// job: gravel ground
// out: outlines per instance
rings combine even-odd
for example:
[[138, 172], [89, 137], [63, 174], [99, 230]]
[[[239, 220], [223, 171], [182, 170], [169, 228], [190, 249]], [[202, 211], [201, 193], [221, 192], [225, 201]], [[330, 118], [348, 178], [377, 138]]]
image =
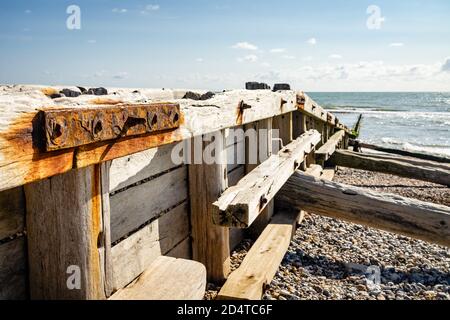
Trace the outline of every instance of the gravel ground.
[[[359, 300], [428, 299], [450, 300], [450, 250], [447, 248], [353, 224], [314, 215], [307, 215], [304, 221], [297, 231], [289, 249], [273, 281], [265, 291], [264, 299], [291, 300], [316, 300], [355, 299]], [[333, 181], [366, 188], [375, 191], [392, 193], [429, 202], [450, 206], [450, 189], [429, 183], [382, 174], [349, 169], [340, 169]], [[232, 269], [237, 268], [253, 243], [246, 239], [232, 254]], [[210, 284], [205, 299], [213, 299], [220, 288]], [[367, 273], [379, 269], [381, 282], [377, 285], [367, 279], [375, 279]]]

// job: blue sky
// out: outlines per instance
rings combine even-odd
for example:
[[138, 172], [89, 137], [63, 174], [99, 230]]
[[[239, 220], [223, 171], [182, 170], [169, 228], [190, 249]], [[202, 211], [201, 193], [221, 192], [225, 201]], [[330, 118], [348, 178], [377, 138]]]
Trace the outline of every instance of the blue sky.
[[[288, 82], [295, 88], [307, 91], [450, 91], [450, 0], [383, 0], [285, 1], [247, 0], [154, 0], [150, 1], [128, 0], [30, 1], [16, 0], [0, 2], [0, 83], [11, 83], [81, 85], [91, 86], [204, 88], [216, 90], [243, 87], [245, 81]], [[81, 11], [81, 30], [69, 30], [65, 24], [69, 15], [65, 12], [69, 5], [78, 5]], [[380, 8], [380, 29], [368, 29], [367, 22], [372, 15], [366, 11], [371, 4]]]

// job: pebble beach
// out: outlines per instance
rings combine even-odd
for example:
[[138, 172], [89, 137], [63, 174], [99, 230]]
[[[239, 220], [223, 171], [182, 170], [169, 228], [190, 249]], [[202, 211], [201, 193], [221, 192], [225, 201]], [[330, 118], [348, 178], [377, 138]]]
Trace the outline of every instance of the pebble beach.
[[[382, 231], [308, 213], [298, 229], [279, 269], [272, 283], [266, 288], [263, 299], [270, 300], [450, 300], [450, 249]], [[377, 173], [341, 168], [336, 173], [334, 181], [378, 192], [390, 193], [433, 203], [450, 206], [450, 189], [435, 184]], [[232, 270], [237, 269], [253, 242], [245, 239], [232, 254]], [[380, 271], [379, 282], [375, 285], [367, 280], [366, 268], [376, 268]], [[214, 299], [220, 288], [209, 283], [205, 299]]]

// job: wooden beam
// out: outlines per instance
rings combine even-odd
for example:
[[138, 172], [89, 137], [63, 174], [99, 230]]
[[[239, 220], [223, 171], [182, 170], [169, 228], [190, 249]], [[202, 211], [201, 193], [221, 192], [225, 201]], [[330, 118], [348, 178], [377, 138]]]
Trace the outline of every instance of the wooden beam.
[[422, 165], [417, 165], [417, 160], [413, 161], [399, 156], [398, 158], [394, 159], [385, 158], [375, 155], [357, 153], [349, 151], [336, 151], [330, 159], [334, 165], [357, 169], [385, 173], [420, 180], [426, 181], [447, 186], [450, 186], [450, 170], [442, 168], [442, 165], [439, 163], [435, 165], [429, 163]]
[[319, 161], [324, 162], [322, 161], [327, 161], [331, 155], [335, 152], [338, 147], [338, 146], [342, 141], [343, 140], [345, 135], [345, 131], [341, 130], [340, 130], [332, 136], [326, 143], [315, 152], [315, 154]]
[[426, 160], [443, 163], [450, 164], [450, 158], [446, 157], [438, 156], [427, 154], [415, 152], [412, 152], [390, 148], [383, 147], [365, 143], [358, 143], [361, 148], [369, 149], [377, 151], [382, 152], [393, 154], [421, 159]]
[[[298, 110], [307, 114], [311, 113], [326, 121], [328, 116], [317, 104], [312, 105], [308, 102], [299, 104], [297, 92], [293, 91], [272, 92], [267, 90], [248, 91], [244, 90], [234, 90], [216, 94], [213, 98], [205, 101], [197, 101], [182, 98], [187, 91], [138, 89], [138, 93], [133, 89], [116, 89], [100, 99], [90, 95], [81, 95], [75, 98], [67, 98], [51, 99], [47, 94], [57, 92], [64, 88], [58, 87], [48, 88], [40, 86], [19, 86], [0, 86], [2, 93], [0, 97], [0, 175], [0, 191], [8, 189], [67, 172], [73, 168], [81, 168], [122, 157], [159, 146], [181, 141], [220, 130], [254, 122]], [[112, 141], [107, 141], [65, 150], [50, 152], [42, 152], [39, 147], [38, 125], [40, 111], [58, 108], [62, 111], [84, 109], [94, 109], [100, 106], [113, 108], [122, 105], [142, 105], [142, 101], [159, 102], [163, 101], [179, 104], [182, 112], [179, 129], [166, 132], [123, 138]], [[308, 101], [307, 95], [301, 93], [302, 97]]]
[[94, 166], [83, 169], [77, 170], [25, 186], [27, 216], [26, 221], [27, 230], [30, 288], [31, 299], [69, 299], [88, 300], [105, 298], [104, 271], [104, 241], [105, 229], [110, 227], [102, 222], [102, 200], [100, 174], [100, 166]]
[[231, 274], [219, 293], [217, 299], [220, 300], [260, 300], [262, 297], [264, 286], [269, 284], [275, 275], [284, 256], [288, 248], [295, 230], [299, 211], [283, 211], [277, 213], [247, 254], [239, 268]]
[[162, 256], [158, 258], [131, 284], [125, 288], [120, 290], [113, 295], [109, 300], [202, 300], [204, 296], [206, 288], [206, 270], [204, 266], [197, 262], [188, 260], [171, 258]]
[[376, 193], [363, 189], [315, 178], [297, 171], [280, 191], [277, 197], [277, 201], [281, 206], [294, 207], [325, 216], [344, 220], [415, 238], [450, 247], [450, 208], [445, 206], [432, 204], [395, 195]]
[[[192, 243], [193, 259], [204, 264], [206, 267], [209, 281], [217, 283], [223, 283], [229, 274], [231, 266], [230, 261], [229, 229], [213, 224], [213, 204], [226, 189], [228, 184], [227, 179], [227, 158], [225, 150], [225, 134], [222, 132], [216, 135], [216, 154], [218, 158], [215, 164], [193, 164], [189, 165], [189, 189], [191, 213]], [[200, 141], [203, 150], [209, 144]], [[197, 141], [193, 141], [194, 147]], [[200, 137], [192, 140], [201, 139]], [[193, 147], [192, 150], [197, 149]]]
[[246, 228], [251, 225], [284, 184], [301, 164], [304, 160], [305, 155], [311, 152], [320, 141], [321, 137], [317, 131], [312, 130], [306, 133], [288, 145], [277, 154], [272, 156], [240, 181], [236, 186], [232, 187], [225, 191], [218, 201], [213, 204], [214, 210], [213, 215], [214, 221], [217, 225], [241, 228]]

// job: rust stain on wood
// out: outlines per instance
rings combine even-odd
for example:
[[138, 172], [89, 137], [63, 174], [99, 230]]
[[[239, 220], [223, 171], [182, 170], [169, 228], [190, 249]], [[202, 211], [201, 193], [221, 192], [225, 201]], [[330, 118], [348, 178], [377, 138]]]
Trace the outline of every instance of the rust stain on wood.
[[128, 137], [109, 143], [99, 143], [91, 145], [82, 146], [77, 149], [75, 167], [80, 168], [85, 167], [90, 165], [107, 161], [122, 157], [156, 147], [181, 141], [184, 138], [179, 130], [169, 131], [135, 137]]
[[73, 166], [73, 161], [74, 149], [69, 149], [45, 154], [41, 153], [38, 143], [34, 137], [39, 131], [36, 125], [38, 115], [34, 112], [32, 113], [26, 113], [12, 122], [9, 126], [7, 130], [0, 133], [0, 151], [1, 155], [0, 166], [3, 172], [2, 179], [7, 179], [0, 183], [10, 187], [22, 185], [71, 170]]
[[135, 104], [115, 106], [110, 105], [99, 108], [84, 109], [78, 108], [67, 108], [46, 110], [42, 111], [42, 125], [45, 132], [45, 146], [43, 150], [50, 151], [70, 148], [97, 142], [111, 140], [127, 136], [132, 136], [178, 128], [180, 121], [180, 105], [171, 103], [155, 103], [151, 104]]

